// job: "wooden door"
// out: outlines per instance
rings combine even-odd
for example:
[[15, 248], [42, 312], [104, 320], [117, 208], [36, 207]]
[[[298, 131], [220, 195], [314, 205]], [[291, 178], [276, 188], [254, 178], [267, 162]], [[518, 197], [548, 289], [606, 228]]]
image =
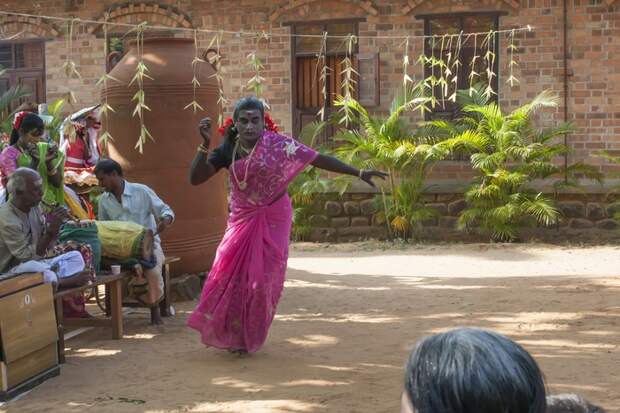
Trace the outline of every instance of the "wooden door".
[[[341, 21], [314, 22], [295, 24], [292, 32], [302, 36], [292, 39], [292, 64], [293, 98], [292, 106], [293, 114], [293, 132], [296, 137], [308, 123], [321, 120], [318, 112], [324, 109], [324, 119], [328, 120], [338, 108], [334, 108], [334, 102], [338, 95], [342, 95], [343, 63], [346, 56], [346, 48], [342, 37], [351, 34], [357, 34], [357, 20]], [[321, 76], [323, 63], [319, 63], [317, 55], [322, 48], [322, 42], [321, 35], [326, 32], [335, 37], [328, 37], [325, 47], [326, 52], [325, 65], [327, 69], [327, 78], [324, 85]], [[330, 137], [334, 135], [335, 127], [329, 123], [319, 138], [317, 144], [323, 144], [328, 143]], [[327, 99], [323, 96], [324, 86], [326, 91]], [[354, 56], [358, 50], [353, 50]], [[355, 66], [355, 56], [352, 62]]]
[[46, 101], [45, 80], [44, 43], [42, 40], [0, 43], [0, 66], [5, 70], [4, 74], [0, 77], [0, 93], [4, 93], [12, 87], [19, 85], [23, 86], [31, 93], [28, 97], [12, 102], [9, 109], [13, 110], [22, 103], [28, 101], [39, 103]]
[[19, 84], [26, 88], [30, 92], [30, 96], [20, 99], [17, 103], [18, 105], [27, 101], [35, 102], [38, 103], [45, 102], [44, 75], [41, 71], [18, 71], [13, 74], [13, 85]]
[[[336, 55], [326, 57], [327, 75], [325, 90], [327, 97], [327, 102], [324, 98], [323, 83], [321, 79], [322, 66], [317, 65], [317, 57], [296, 57], [296, 100], [294, 104], [295, 110], [295, 132], [296, 136], [309, 123], [321, 120], [319, 113], [322, 108], [324, 109], [324, 119], [328, 120], [340, 109], [333, 105], [339, 96], [344, 94], [343, 86], [344, 76], [342, 72], [344, 68], [343, 63], [345, 56]], [[319, 139], [318, 144], [325, 144], [337, 132], [337, 125], [328, 124]], [[354, 56], [352, 64], [357, 68], [357, 60]], [[357, 98], [357, 91], [352, 93]], [[354, 80], [357, 84], [357, 75]]]

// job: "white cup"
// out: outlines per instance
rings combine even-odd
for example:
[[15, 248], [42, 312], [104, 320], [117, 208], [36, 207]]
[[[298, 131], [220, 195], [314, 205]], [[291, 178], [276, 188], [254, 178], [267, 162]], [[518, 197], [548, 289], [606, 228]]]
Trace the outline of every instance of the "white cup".
[[119, 265], [112, 265], [111, 267], [111, 271], [113, 275], [117, 275], [120, 274], [121, 270], [121, 266]]

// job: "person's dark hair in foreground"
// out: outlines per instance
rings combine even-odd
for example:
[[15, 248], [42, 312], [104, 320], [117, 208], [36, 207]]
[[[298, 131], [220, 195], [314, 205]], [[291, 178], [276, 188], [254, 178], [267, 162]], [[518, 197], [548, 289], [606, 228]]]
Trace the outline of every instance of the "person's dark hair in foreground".
[[598, 406], [592, 404], [584, 398], [575, 394], [562, 394], [558, 395], [547, 396], [547, 408], [546, 413], [607, 413], [604, 409]]
[[546, 409], [544, 380], [541, 371], [532, 356], [520, 346], [508, 338], [492, 332], [479, 329], [465, 328], [434, 335], [424, 338], [411, 353], [406, 367], [405, 388], [402, 403], [402, 412], [433, 413], [544, 413]]

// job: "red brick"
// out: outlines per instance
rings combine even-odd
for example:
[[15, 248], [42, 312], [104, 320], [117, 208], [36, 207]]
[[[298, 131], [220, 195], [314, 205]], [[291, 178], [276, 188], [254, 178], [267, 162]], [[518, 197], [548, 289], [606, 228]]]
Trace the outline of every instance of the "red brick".
[[[617, 44], [620, 33], [620, 15], [617, 8], [611, 9], [585, 0], [573, 2], [569, 15], [569, 68], [572, 74], [569, 78], [569, 118], [579, 125], [580, 133], [570, 136], [580, 138], [581, 154], [587, 156], [591, 151], [587, 145], [607, 142], [619, 133], [620, 125], [610, 122], [620, 119], [620, 48]], [[225, 30], [270, 31], [276, 33], [288, 33], [290, 29], [280, 25], [286, 21], [359, 16], [366, 17], [366, 22], [360, 23], [360, 35], [365, 36], [423, 35], [423, 23], [415, 18], [415, 14], [478, 10], [474, 0], [444, 0], [424, 1], [410, 11], [406, 1], [362, 1], [332, 2], [329, 9], [321, 9], [322, 2], [300, 2], [298, 7], [286, 11], [272, 24], [267, 19], [279, 5], [289, 4], [288, 0], [243, 0], [240, 9], [228, 9], [226, 14], [220, 13], [224, 0], [210, 0], [207, 7], [184, 1], [175, 4], [182, 12], [192, 16], [191, 23], [198, 27], [217, 27]], [[506, 110], [522, 105], [546, 88], [563, 92], [563, 67], [562, 14], [561, 1], [522, 1], [518, 8], [512, 9], [502, 0], [484, 2], [486, 8], [502, 7], [509, 13], [499, 19], [502, 28], [533, 24], [535, 32], [517, 34], [519, 49], [515, 55], [519, 65], [513, 72], [522, 82], [512, 89], [505, 82], [509, 74], [506, 38], [502, 38], [499, 58], [500, 74], [500, 100]], [[286, 132], [291, 132], [291, 87], [295, 85], [290, 73], [290, 40], [277, 37], [260, 45], [259, 54], [265, 65], [265, 97], [273, 103], [273, 116], [281, 121]], [[381, 107], [372, 111], [384, 113], [402, 81], [402, 51], [399, 40], [359, 39], [360, 53], [381, 51]], [[250, 39], [226, 36], [223, 47], [226, 92], [231, 99], [246, 92], [242, 90], [253, 73], [248, 69], [246, 55], [254, 49], [254, 42]], [[102, 42], [90, 43], [96, 36], [80, 32], [76, 37], [76, 43], [85, 49], [75, 51], [79, 67], [89, 76], [81, 84], [89, 86], [76, 90], [82, 103], [91, 103], [97, 94], [90, 83], [103, 69]], [[183, 14], [173, 13], [169, 18], [162, 14], [164, 8], [152, 2], [136, 2], [130, 6], [112, 11], [112, 21], [122, 21], [130, 8], [137, 12], [128, 21], [137, 22], [145, 19], [154, 24], [190, 26]], [[66, 53], [63, 39], [47, 43], [48, 75], [47, 87], [50, 95], [64, 93], [66, 79], [57, 73]], [[92, 19], [100, 17], [101, 10], [113, 4], [114, 0], [104, 0], [96, 4], [86, 3], [79, 12], [79, 18]], [[562, 108], [542, 112], [540, 123], [551, 124], [564, 120]], [[38, 14], [63, 15], [53, 0], [41, 0]], [[29, 12], [26, 4], [17, 0], [7, 0], [5, 9]], [[422, 51], [420, 40], [411, 39], [411, 59]], [[456, 177], [458, 173], [449, 168], [444, 173], [442, 163], [434, 169], [442, 175]], [[423, 76], [420, 65], [410, 67], [410, 74], [418, 80]], [[374, 4], [380, 12], [372, 16], [359, 5]], [[49, 32], [41, 22], [31, 30], [40, 34]], [[23, 30], [24, 23], [3, 26], [16, 32]], [[206, 47], [212, 35], [204, 35], [200, 47]], [[419, 120], [417, 113], [412, 119]]]

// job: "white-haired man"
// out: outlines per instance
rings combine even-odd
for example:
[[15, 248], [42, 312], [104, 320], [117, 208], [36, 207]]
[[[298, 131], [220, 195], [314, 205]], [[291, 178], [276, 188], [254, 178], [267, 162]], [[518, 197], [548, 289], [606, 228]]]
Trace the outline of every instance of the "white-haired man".
[[13, 273], [36, 272], [40, 271], [44, 273], [46, 281], [56, 283], [62, 286], [67, 286], [87, 283], [90, 278], [90, 274], [81, 273], [86, 266], [80, 252], [74, 251], [54, 257], [50, 257], [48, 252], [53, 246], [62, 224], [67, 217], [67, 211], [62, 207], [58, 207], [51, 212], [46, 220], [39, 206], [43, 195], [42, 180], [37, 171], [27, 168], [19, 168], [13, 173], [8, 182], [9, 201], [0, 206], [0, 273], [8, 272]]

